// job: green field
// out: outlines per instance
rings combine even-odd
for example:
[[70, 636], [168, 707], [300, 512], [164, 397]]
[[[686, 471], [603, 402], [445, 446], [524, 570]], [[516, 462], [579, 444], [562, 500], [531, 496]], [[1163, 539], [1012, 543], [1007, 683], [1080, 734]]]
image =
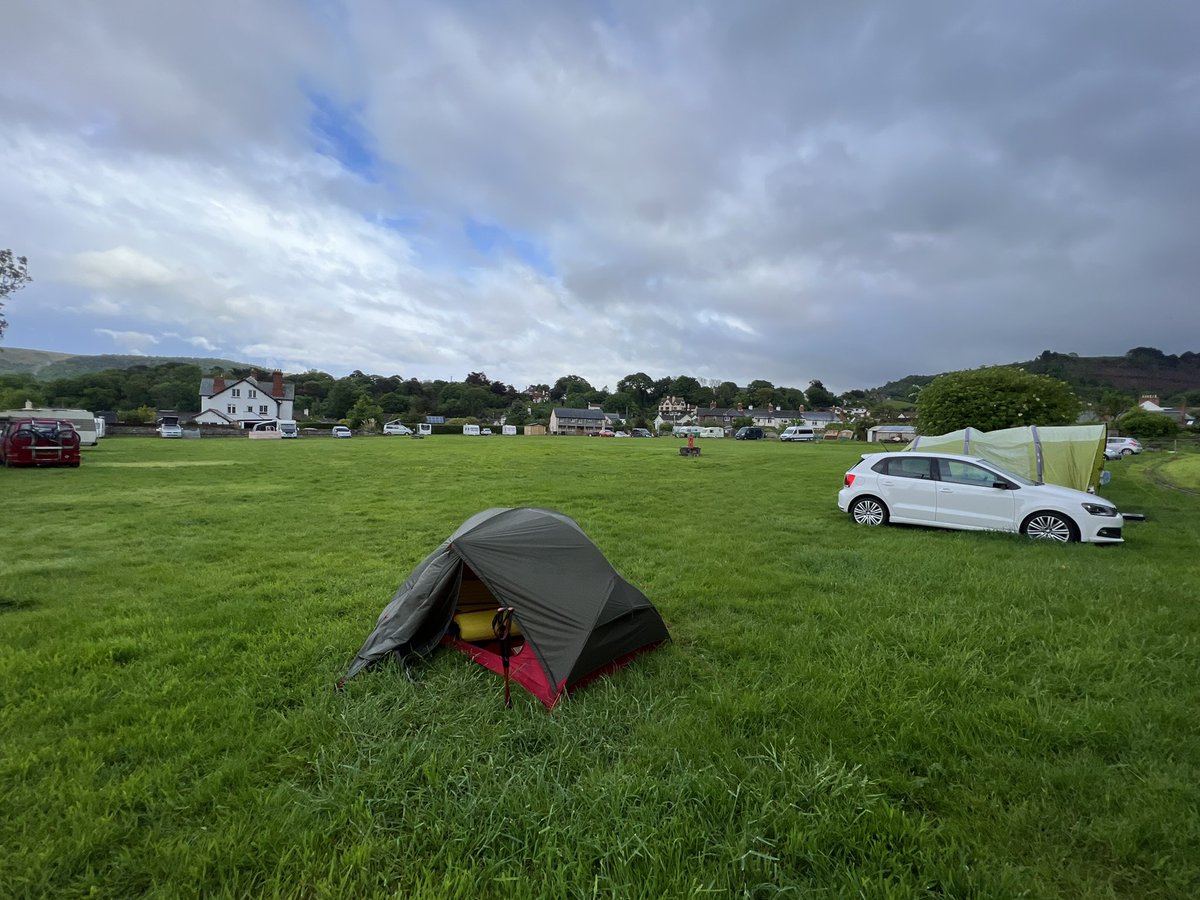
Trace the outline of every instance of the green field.
[[[1156, 454], [1115, 462], [1108, 497], [1149, 520], [1127, 526], [1125, 546], [1050, 545], [1002, 535], [856, 527], [834, 505], [842, 474], [866, 445], [704, 442], [700, 460], [678, 458], [675, 441], [459, 437], [176, 441], [114, 437], [87, 451], [80, 470], [0, 470], [4, 531], [0, 580], [0, 897], [659, 897], [712, 896], [1193, 897], [1200, 894], [1200, 612], [1200, 498], [1150, 476]], [[674, 641], [549, 712], [518, 688], [513, 710], [503, 710], [501, 679], [449, 651], [408, 672], [390, 664], [331, 690], [407, 572], [474, 511], [509, 505], [551, 506], [574, 517], [622, 573], [658, 605]]]

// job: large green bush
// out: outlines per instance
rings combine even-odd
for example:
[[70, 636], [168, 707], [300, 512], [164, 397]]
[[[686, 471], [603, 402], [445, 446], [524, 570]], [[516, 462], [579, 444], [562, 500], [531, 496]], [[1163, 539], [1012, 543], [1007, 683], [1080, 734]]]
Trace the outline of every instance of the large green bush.
[[1177, 433], [1179, 428], [1178, 424], [1172, 419], [1165, 415], [1140, 409], [1136, 409], [1127, 413], [1117, 421], [1122, 432], [1142, 440], [1154, 438], [1168, 437]]
[[946, 433], [969, 427], [987, 431], [1030, 425], [1063, 425], [1075, 423], [1083, 404], [1066, 383], [1047, 376], [1031, 374], [1019, 368], [999, 366], [949, 373], [938, 377], [922, 390], [917, 402], [918, 422], [921, 433], [929, 435]]

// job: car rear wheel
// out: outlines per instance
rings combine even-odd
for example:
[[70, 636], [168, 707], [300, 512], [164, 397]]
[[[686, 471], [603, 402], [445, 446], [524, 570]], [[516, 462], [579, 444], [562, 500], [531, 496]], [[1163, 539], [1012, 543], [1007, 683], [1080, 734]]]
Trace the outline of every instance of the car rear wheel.
[[1122, 456], [1129, 456], [1133, 454], [1133, 451], [1129, 448], [1124, 448], [1120, 451]]
[[860, 525], [879, 526], [887, 524], [888, 520], [888, 512], [886, 506], [880, 501], [873, 497], [862, 497], [855, 500], [850, 507], [850, 513], [855, 522]]
[[1032, 515], [1023, 525], [1022, 533], [1031, 538], [1042, 540], [1049, 540], [1065, 543], [1079, 540], [1074, 524], [1062, 516], [1051, 512], [1043, 512]]

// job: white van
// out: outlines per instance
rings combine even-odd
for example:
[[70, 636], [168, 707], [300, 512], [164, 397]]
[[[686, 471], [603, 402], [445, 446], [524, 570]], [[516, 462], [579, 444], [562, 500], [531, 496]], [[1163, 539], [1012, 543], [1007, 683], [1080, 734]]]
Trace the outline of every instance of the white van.
[[296, 420], [279, 420], [278, 425], [278, 429], [281, 437], [286, 439], [297, 438], [300, 436], [300, 431]]
[[780, 436], [780, 441], [791, 442], [809, 442], [817, 440], [816, 432], [811, 426], [797, 426], [793, 425], [788, 427]]

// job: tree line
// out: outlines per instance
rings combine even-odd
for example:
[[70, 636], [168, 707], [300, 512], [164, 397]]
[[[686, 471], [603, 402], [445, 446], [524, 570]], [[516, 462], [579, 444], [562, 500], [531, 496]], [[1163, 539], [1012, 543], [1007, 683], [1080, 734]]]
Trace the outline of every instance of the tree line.
[[[341, 379], [316, 369], [284, 376], [295, 388], [295, 414], [301, 418], [361, 422], [369, 419], [417, 421], [429, 416], [493, 421], [502, 418], [515, 425], [547, 421], [554, 406], [585, 408], [595, 404], [633, 424], [652, 421], [663, 398], [675, 396], [698, 408], [721, 407], [808, 409], [827, 408], [840, 402], [862, 404], [867, 394], [857, 390], [838, 397], [814, 379], [805, 390], [756, 380], [745, 386], [682, 375], [655, 379], [643, 372], [632, 373], [619, 380], [615, 391], [596, 387], [575, 373], [519, 390], [512, 385], [489, 379], [485, 372], [471, 372], [461, 381], [427, 380], [353, 372]], [[27, 374], [0, 375], [0, 408], [19, 408], [25, 404], [116, 411], [124, 421], [140, 421], [150, 411], [170, 409], [186, 413], [200, 410], [199, 384], [203, 377], [223, 376], [227, 381], [255, 374], [251, 368], [208, 369], [184, 362], [119, 368], [44, 381]]]

